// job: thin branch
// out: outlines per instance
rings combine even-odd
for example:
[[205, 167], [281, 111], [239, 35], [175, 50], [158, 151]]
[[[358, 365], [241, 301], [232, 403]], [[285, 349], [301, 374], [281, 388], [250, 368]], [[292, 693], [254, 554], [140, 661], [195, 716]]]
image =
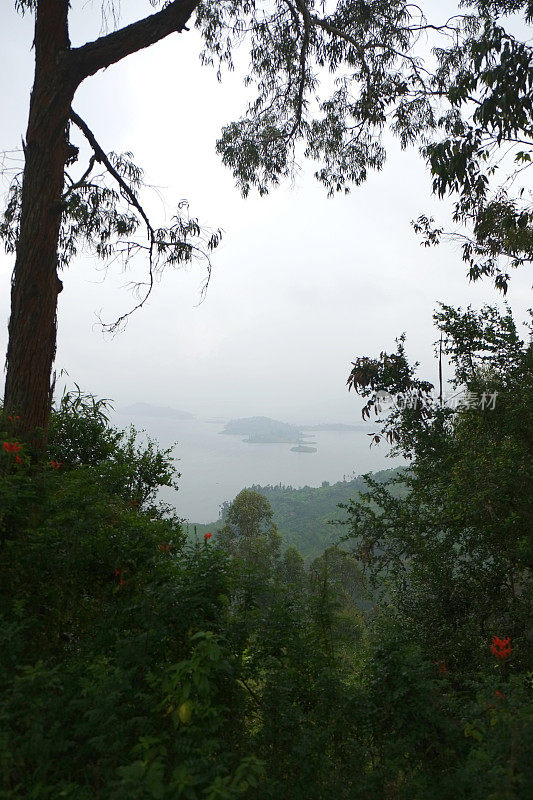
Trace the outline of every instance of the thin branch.
[[292, 128], [287, 138], [291, 139], [298, 129], [302, 120], [306, 70], [306, 60], [310, 41], [311, 21], [311, 17], [305, 0], [296, 0], [297, 5], [302, 14], [304, 28], [299, 63], [299, 70], [300, 76], [297, 99], [295, 120]]
[[418, 80], [425, 89], [426, 85], [420, 73], [423, 72], [430, 77], [431, 73], [427, 69], [422, 66], [419, 59], [397, 50], [388, 43], [376, 41], [361, 45], [353, 36], [325, 20], [313, 15], [310, 19], [311, 23], [322, 29], [331, 35], [345, 41], [353, 46], [358, 53], [366, 73], [370, 73], [364, 59], [364, 51], [374, 49], [383, 49], [389, 54], [405, 60], [410, 63]]
[[346, 33], [337, 27], [325, 20], [313, 15], [311, 18], [311, 22], [315, 25], [321, 28], [327, 32], [332, 36], [336, 36], [352, 45], [357, 52], [361, 60], [361, 65], [368, 77], [370, 75], [370, 71], [364, 57], [364, 48], [362, 48], [360, 43], [355, 40], [354, 37]]
[[127, 318], [144, 305], [152, 292], [154, 284], [154, 274], [153, 251], [156, 238], [154, 229], [146, 213], [142, 207], [135, 194], [115, 168], [98, 142], [95, 136], [88, 126], [72, 108], [69, 117], [83, 133], [93, 150], [94, 154], [93, 158], [104, 165], [113, 178], [117, 181], [126, 199], [138, 212], [144, 221], [148, 230], [149, 248], [148, 269], [149, 275], [148, 288], [143, 297], [134, 307], [119, 317], [113, 324], [104, 326], [110, 331], [117, 330]]
[[258, 695], [251, 688], [243, 677], [241, 676], [239, 680], [249, 693], [259, 708], [260, 706], [261, 708], [261, 701]]
[[300, 29], [300, 22], [299, 17], [296, 10], [291, 1], [292, 0], [284, 0], [289, 9], [297, 30], [299, 31]]
[[155, 238], [154, 230], [146, 213], [140, 204], [133, 190], [128, 185], [113, 165], [88, 126], [75, 111], [71, 108], [70, 118], [83, 133], [93, 150], [96, 161], [103, 164], [107, 170], [118, 183], [130, 204], [138, 211], [146, 225], [151, 239]]
[[[92, 148], [94, 154], [90, 161], [97, 161], [102, 164], [119, 185], [125, 198], [136, 210], [144, 221], [148, 234], [148, 245], [143, 245], [138, 242], [126, 244], [129, 259], [134, 248], [148, 250], [148, 282], [135, 284], [140, 291], [141, 286], [148, 287], [135, 306], [123, 314], [111, 324], [101, 323], [109, 332], [116, 331], [134, 312], [143, 307], [151, 294], [154, 287], [154, 249], [158, 252], [163, 248], [175, 248], [181, 245], [187, 248], [190, 253], [196, 252], [207, 260], [207, 277], [201, 289], [201, 301], [204, 297], [211, 278], [211, 260], [205, 251], [189, 242], [167, 241], [157, 238], [156, 232], [146, 213], [133, 190], [126, 182], [111, 162], [88, 125], [72, 108], [69, 117], [75, 125], [80, 129]], [[72, 191], [71, 186], [67, 192]], [[86, 170], [85, 177], [89, 174]]]
[[[134, 282], [130, 284], [135, 291], [140, 295], [141, 287], [148, 287], [139, 301], [134, 307], [120, 316], [112, 323], [105, 323], [100, 319], [100, 323], [107, 332], [112, 333], [118, 330], [126, 321], [131, 315], [144, 306], [151, 294], [154, 287], [154, 274], [151, 255], [150, 260], [149, 279], [148, 283]], [[191, 251], [195, 251], [205, 259], [207, 263], [207, 276], [203, 283], [200, 292], [200, 301], [198, 305], [204, 300], [210, 280], [212, 271], [212, 266], [211, 261], [207, 253], [200, 248], [191, 244], [187, 244]], [[138, 243], [130, 243], [127, 247], [127, 259], [131, 257], [132, 248], [152, 250], [152, 249]], [[163, 242], [161, 244], [174, 247], [177, 243]]]
[[96, 154], [93, 153], [89, 161], [89, 164], [86, 170], [81, 177], [77, 182], [72, 182], [68, 189], [63, 195], [63, 201], [74, 191], [84, 184], [86, 180], [90, 174], [94, 166], [96, 159]]
[[[149, 278], [148, 287], [144, 295], [134, 307], [120, 316], [112, 323], [104, 323], [101, 319], [100, 322], [105, 330], [110, 333], [117, 331], [124, 324], [126, 320], [138, 310], [144, 306], [152, 292], [154, 284], [154, 277], [151, 260], [150, 259]], [[145, 286], [148, 285], [139, 283], [134, 285], [140, 289], [141, 286]]]

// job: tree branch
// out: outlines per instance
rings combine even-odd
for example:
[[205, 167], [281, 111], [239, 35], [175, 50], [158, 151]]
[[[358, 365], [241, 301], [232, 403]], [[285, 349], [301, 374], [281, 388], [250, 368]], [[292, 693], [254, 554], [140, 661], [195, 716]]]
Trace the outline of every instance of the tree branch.
[[[187, 241], [188, 231], [182, 231], [183, 236], [179, 235], [173, 238], [172, 229], [155, 229], [140, 202], [134, 190], [118, 172], [88, 126], [72, 108], [69, 118], [82, 132], [93, 151], [89, 167], [79, 181], [68, 189], [63, 198], [80, 185], [90, 172], [95, 161], [102, 164], [118, 184], [125, 200], [135, 209], [146, 225], [148, 243], [144, 245], [138, 242], [125, 242], [122, 252], [126, 254], [126, 262], [138, 251], [146, 250], [148, 254], [148, 282], [134, 284], [139, 293], [139, 301], [134, 307], [120, 316], [115, 322], [109, 324], [101, 322], [103, 326], [109, 333], [118, 330], [132, 314], [146, 303], [153, 290], [155, 278], [155, 272], [159, 267], [160, 261], [165, 255], [164, 264], [172, 264], [191, 260], [193, 256], [199, 255], [207, 262], [207, 277], [202, 287], [201, 298], [205, 295], [211, 274], [211, 263], [208, 252], [218, 245], [221, 233], [213, 234], [207, 242], [205, 249]], [[180, 259], [180, 253], [185, 249], [185, 256]], [[192, 235], [200, 236], [200, 228]], [[181, 217], [174, 217], [180, 223]], [[163, 238], [165, 232], [167, 237]]]
[[94, 151], [89, 161], [89, 165], [81, 177], [77, 182], [73, 182], [68, 188], [63, 195], [63, 202], [74, 191], [79, 188], [85, 183], [93, 168], [96, 160], [96, 155]]
[[95, 159], [106, 167], [107, 170], [117, 182], [121, 188], [127, 200], [139, 213], [146, 224], [151, 240], [154, 238], [154, 230], [144, 210], [140, 204], [134, 192], [114, 167], [86, 123], [77, 114], [73, 109], [71, 109], [70, 118], [82, 132], [86, 138], [94, 152]]
[[291, 138], [298, 129], [302, 121], [306, 71], [306, 60], [310, 42], [311, 22], [311, 17], [305, 0], [296, 0], [297, 5], [302, 14], [304, 28], [299, 63], [299, 70], [300, 74], [297, 101], [294, 124], [288, 138]]
[[94, 155], [91, 159], [90, 169], [95, 160], [103, 164], [111, 175], [118, 183], [126, 199], [138, 212], [146, 224], [149, 241], [149, 276], [148, 287], [143, 298], [141, 298], [134, 308], [122, 315], [112, 324], [105, 327], [112, 331], [118, 329], [124, 320], [145, 304], [152, 291], [154, 284], [154, 274], [153, 251], [155, 240], [155, 231], [146, 213], [142, 207], [135, 193], [118, 172], [113, 165], [88, 126], [72, 108], [69, 117], [83, 133], [93, 150]]
[[101, 69], [105, 68], [140, 50], [148, 47], [175, 32], [183, 32], [191, 15], [201, 0], [175, 0], [160, 11], [121, 29], [82, 46], [68, 51], [69, 66], [78, 84]]

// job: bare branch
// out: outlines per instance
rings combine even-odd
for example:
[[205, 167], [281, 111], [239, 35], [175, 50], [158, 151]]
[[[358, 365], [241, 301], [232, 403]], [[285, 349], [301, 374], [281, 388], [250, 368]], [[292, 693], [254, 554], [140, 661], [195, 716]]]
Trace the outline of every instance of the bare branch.
[[[149, 270], [149, 276], [148, 287], [144, 295], [135, 306], [120, 316], [112, 323], [105, 323], [100, 319], [100, 323], [104, 329], [109, 333], [119, 332], [120, 328], [124, 328], [128, 318], [138, 310], [144, 306], [152, 292], [154, 284], [154, 277], [152, 261], [150, 257]], [[140, 289], [141, 285], [147, 286], [144, 284], [136, 284], [136, 288]]]

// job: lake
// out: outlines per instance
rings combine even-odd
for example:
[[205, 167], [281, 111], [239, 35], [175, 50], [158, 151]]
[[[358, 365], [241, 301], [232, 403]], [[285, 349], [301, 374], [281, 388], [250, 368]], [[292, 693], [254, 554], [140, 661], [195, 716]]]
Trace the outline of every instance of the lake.
[[133, 423], [137, 429], [143, 429], [162, 446], [168, 447], [176, 443], [173, 453], [177, 469], [181, 474], [178, 491], [164, 488], [161, 492], [161, 499], [175, 507], [179, 516], [193, 522], [211, 522], [218, 519], [220, 506], [226, 500], [231, 501], [242, 488], [253, 485], [284, 484], [298, 488], [306, 485], [319, 486], [323, 481], [334, 482], [367, 472], [390, 468], [401, 463], [401, 459], [386, 458], [389, 447], [385, 444], [370, 448], [368, 434], [372, 427], [354, 431], [317, 431], [306, 441], [317, 448], [317, 453], [299, 453], [291, 451], [292, 444], [250, 444], [243, 442], [244, 436], [220, 435], [225, 424], [196, 420], [184, 420], [153, 417], [128, 417], [118, 413], [113, 415], [113, 423], [122, 428]]

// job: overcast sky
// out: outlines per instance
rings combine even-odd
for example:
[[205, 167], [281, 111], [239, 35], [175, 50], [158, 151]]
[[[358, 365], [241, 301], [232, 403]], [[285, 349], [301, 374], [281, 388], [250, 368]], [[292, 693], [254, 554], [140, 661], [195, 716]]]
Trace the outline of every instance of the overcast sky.
[[[135, 302], [125, 285], [130, 278], [116, 267], [106, 272], [90, 258], [78, 258], [62, 276], [65, 288], [60, 297], [57, 370], [66, 369], [70, 381], [97, 395], [114, 398], [118, 406], [138, 401], [170, 405], [201, 415], [234, 416], [262, 414], [295, 421], [357, 421], [360, 406], [344, 387], [353, 357], [379, 354], [381, 349], [393, 349], [395, 336], [406, 330], [410, 359], [421, 361], [424, 374], [434, 379], [432, 314], [438, 301], [454, 304], [502, 303], [491, 283], [468, 284], [459, 250], [445, 244], [435, 249], [423, 249], [409, 222], [424, 212], [446, 222], [450, 207], [431, 198], [429, 177], [416, 150], [404, 152], [392, 141], [386, 167], [346, 197], [329, 198], [312, 177], [313, 165], [303, 165], [293, 185], [285, 185], [264, 198], [242, 199], [214, 150], [221, 125], [239, 116], [247, 100], [238, 74], [226, 75], [219, 85], [213, 71], [199, 64], [200, 36], [193, 31], [169, 38], [86, 81], [79, 90], [73, 106], [91, 127], [105, 150], [132, 151], [148, 182], [158, 187], [164, 203], [155, 193], [150, 205], [155, 216], [167, 222], [176, 203], [184, 197], [201, 223], [224, 230], [223, 244], [214, 254], [212, 279], [205, 301], [198, 305], [205, 273], [201, 265], [166, 271], [146, 307], [132, 316], [125, 331], [112, 338], [101, 333], [97, 319], [112, 320]], [[0, 150], [18, 147], [26, 125], [32, 70], [32, 19], [15, 14], [12, 2], [3, 2], [0, 14], [3, 45], [0, 51], [0, 74], [3, 80]], [[100, 28], [99, 3], [74, 2], [73, 45], [98, 36]], [[12, 258], [0, 255], [0, 351], [6, 352]], [[513, 277], [508, 299], [519, 320], [531, 304], [531, 278], [524, 268]], [[121, 22], [144, 16], [152, 10], [147, 0], [131, 0]]]

